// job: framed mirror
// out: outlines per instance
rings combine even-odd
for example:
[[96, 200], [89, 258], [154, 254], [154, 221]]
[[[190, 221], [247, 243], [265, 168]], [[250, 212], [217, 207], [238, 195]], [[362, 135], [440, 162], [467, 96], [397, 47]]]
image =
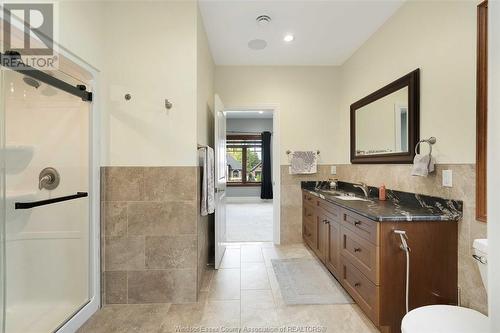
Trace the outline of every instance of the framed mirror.
[[419, 68], [356, 102], [351, 105], [350, 110], [351, 142], [351, 163], [355, 164], [368, 163], [412, 163], [415, 153], [415, 147], [419, 139]]
[[480, 221], [486, 222], [487, 218], [487, 128], [488, 124], [487, 105], [487, 79], [488, 75], [487, 68], [488, 61], [487, 57], [488, 49], [488, 38], [487, 34], [488, 16], [488, 1], [483, 1], [477, 8], [477, 63], [477, 74], [476, 83], [477, 87], [476, 102], [476, 127], [477, 125], [476, 137], [476, 219]]

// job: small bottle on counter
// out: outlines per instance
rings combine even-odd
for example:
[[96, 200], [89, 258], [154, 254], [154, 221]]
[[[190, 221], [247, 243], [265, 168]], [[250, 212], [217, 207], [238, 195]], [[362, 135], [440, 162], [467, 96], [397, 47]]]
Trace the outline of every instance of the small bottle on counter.
[[386, 200], [386, 189], [385, 185], [383, 185], [379, 187], [379, 200], [384, 201]]

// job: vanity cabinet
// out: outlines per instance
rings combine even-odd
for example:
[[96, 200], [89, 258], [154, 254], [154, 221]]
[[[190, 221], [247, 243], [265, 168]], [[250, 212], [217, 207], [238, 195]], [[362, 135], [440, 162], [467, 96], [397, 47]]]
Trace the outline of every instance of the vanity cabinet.
[[409, 235], [408, 244], [411, 249], [410, 256], [410, 275], [409, 304], [410, 310], [421, 306], [433, 304], [446, 304], [457, 305], [458, 295], [457, 284], [458, 266], [458, 225], [456, 221], [402, 221], [394, 222], [388, 221], [380, 222], [372, 220], [339, 205], [320, 198], [309, 191], [303, 190], [303, 239], [325, 266], [329, 270], [381, 332], [400, 332], [401, 321], [405, 313], [406, 263], [406, 254], [400, 247], [400, 238], [393, 230], [404, 230]]
[[340, 268], [340, 242], [341, 238], [340, 229], [340, 210], [331, 205], [325, 205], [325, 202], [319, 200], [313, 195], [304, 192], [303, 197], [303, 237], [304, 241], [314, 252], [317, 256], [335, 277], [339, 278]]

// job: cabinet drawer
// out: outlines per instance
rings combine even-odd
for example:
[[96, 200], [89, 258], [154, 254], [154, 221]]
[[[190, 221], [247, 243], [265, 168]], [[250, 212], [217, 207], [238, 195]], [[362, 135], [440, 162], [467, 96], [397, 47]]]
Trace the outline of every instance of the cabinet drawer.
[[342, 225], [348, 228], [353, 231], [358, 235], [376, 245], [378, 245], [379, 241], [379, 223], [366, 218], [358, 214], [346, 210], [342, 210]]
[[342, 284], [356, 302], [373, 322], [377, 326], [379, 326], [378, 304], [379, 300], [379, 288], [364, 276], [354, 265], [344, 258], [342, 258]]
[[341, 213], [339, 207], [324, 200], [318, 200], [318, 205], [323, 211], [323, 213], [327, 215], [329, 219], [332, 219], [338, 222], [340, 222], [340, 217]]
[[379, 285], [379, 271], [378, 273], [379, 265], [379, 248], [373, 244], [359, 236], [349, 229], [343, 227], [341, 230], [341, 252], [345, 259], [349, 261], [376, 285]]

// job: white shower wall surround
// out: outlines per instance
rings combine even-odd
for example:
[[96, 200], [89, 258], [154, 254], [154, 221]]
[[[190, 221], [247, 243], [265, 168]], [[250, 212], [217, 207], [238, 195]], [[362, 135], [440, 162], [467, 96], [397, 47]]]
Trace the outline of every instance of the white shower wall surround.
[[[89, 238], [89, 199], [85, 198], [23, 210], [14, 210], [14, 203], [35, 201], [89, 191], [89, 125], [90, 105], [80, 99], [42, 83], [38, 90], [24, 83], [23, 75], [7, 70], [4, 74], [6, 167], [6, 288], [6, 331], [10, 333], [33, 331], [53, 331], [90, 299]], [[60, 186], [50, 191], [38, 188], [38, 177], [41, 170], [47, 167], [55, 167], [61, 176]]]

